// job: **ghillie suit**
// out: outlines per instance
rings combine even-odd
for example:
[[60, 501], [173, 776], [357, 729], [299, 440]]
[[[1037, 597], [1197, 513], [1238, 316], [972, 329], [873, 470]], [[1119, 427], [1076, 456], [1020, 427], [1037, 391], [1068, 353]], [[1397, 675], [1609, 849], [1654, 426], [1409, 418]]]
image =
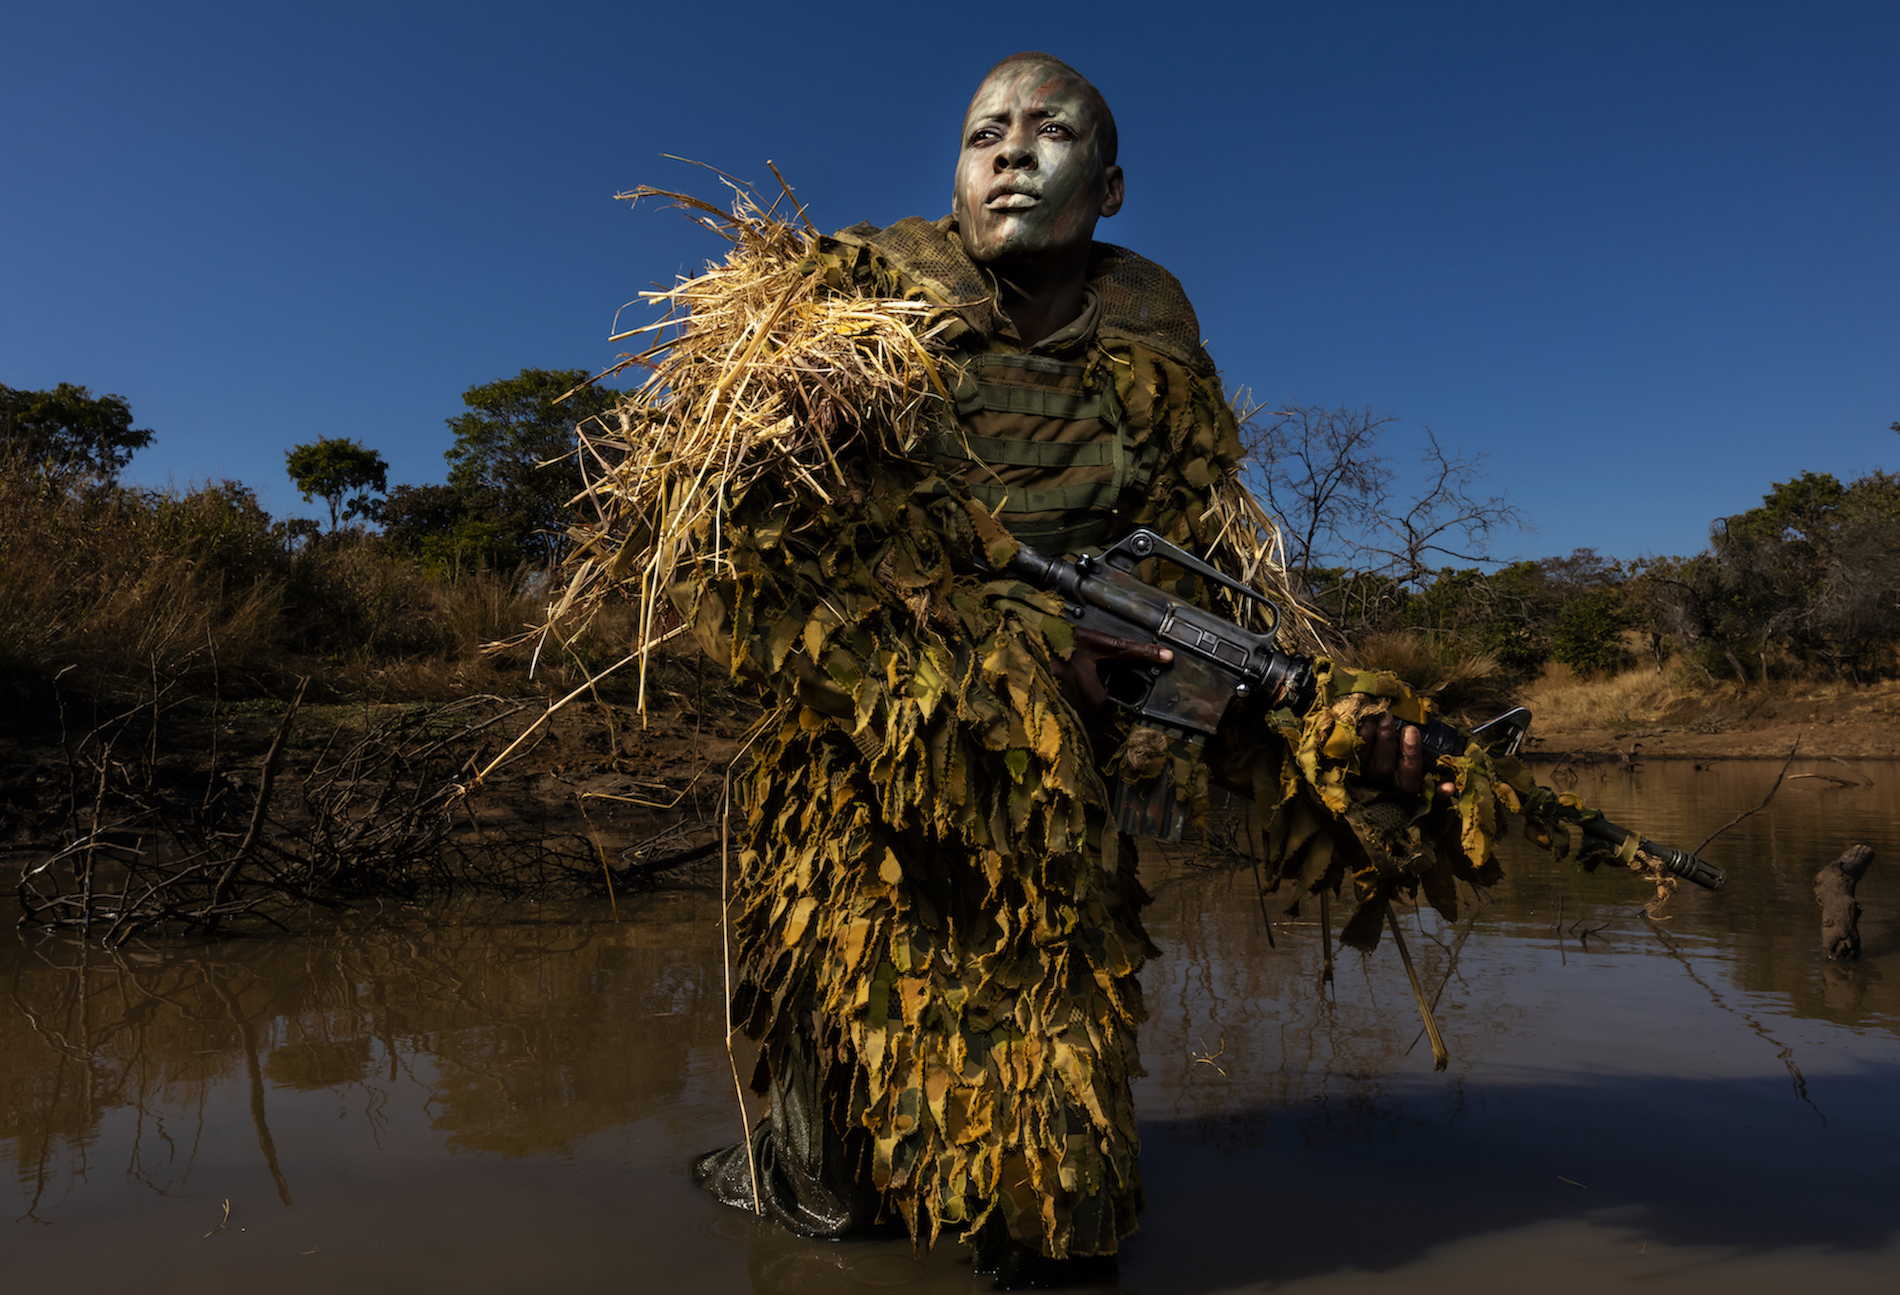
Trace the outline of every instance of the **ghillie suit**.
[[[1390, 895], [1419, 889], [1448, 905], [1451, 878], [1492, 879], [1493, 778], [1480, 752], [1455, 763], [1464, 794], [1445, 831], [1371, 821], [1344, 785], [1358, 754], [1334, 723], [1396, 700], [1412, 714], [1424, 703], [1384, 682], [1312, 717], [1261, 714], [1207, 764], [1186, 744], [1152, 730], [1087, 732], [1050, 671], [1074, 646], [1058, 602], [998, 572], [1019, 539], [1055, 551], [1088, 549], [1143, 524], [1292, 604], [1271, 558], [1271, 527], [1237, 482], [1238, 433], [1185, 297], [1171, 275], [1121, 249], [1095, 245], [1084, 318], [1026, 353], [991, 304], [993, 287], [945, 220], [823, 237], [776, 222], [742, 196], [733, 216], [681, 199], [736, 245], [725, 264], [658, 297], [674, 308], [661, 340], [640, 358], [655, 373], [621, 410], [621, 429], [584, 442], [599, 524], [582, 528], [563, 615], [621, 588], [637, 599], [650, 642], [674, 607], [709, 653], [758, 687], [769, 706], [739, 790], [744, 822], [737, 890], [735, 1024], [763, 1046], [753, 1087], [773, 1093], [773, 1118], [751, 1140], [699, 1166], [729, 1201], [760, 1205], [805, 1235], [839, 1235], [894, 1209], [920, 1244], [1000, 1220], [1014, 1239], [1051, 1257], [1113, 1253], [1142, 1205], [1130, 1080], [1138, 1075], [1139, 969], [1149, 952], [1131, 842], [1105, 827], [1111, 779], [1172, 775], [1185, 799], [1205, 808], [1208, 765], [1259, 794], [1270, 857], [1290, 859], [1300, 895], [1352, 879], [1361, 904], [1346, 934], [1370, 946]], [[1182, 596], [1223, 600], [1176, 578]]]

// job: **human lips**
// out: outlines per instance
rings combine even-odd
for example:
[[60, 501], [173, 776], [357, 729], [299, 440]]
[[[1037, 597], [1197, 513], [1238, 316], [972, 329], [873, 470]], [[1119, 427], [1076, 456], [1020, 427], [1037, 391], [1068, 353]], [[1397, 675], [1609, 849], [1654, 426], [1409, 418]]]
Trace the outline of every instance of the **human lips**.
[[1024, 210], [1036, 206], [1041, 196], [1036, 188], [1018, 181], [1003, 181], [991, 187], [985, 201], [985, 208], [995, 211]]

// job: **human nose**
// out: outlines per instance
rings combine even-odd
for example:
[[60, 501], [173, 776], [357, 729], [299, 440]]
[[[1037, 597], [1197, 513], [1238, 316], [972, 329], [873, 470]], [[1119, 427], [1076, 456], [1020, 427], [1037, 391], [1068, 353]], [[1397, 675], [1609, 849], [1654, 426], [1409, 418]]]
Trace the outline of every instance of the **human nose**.
[[1016, 169], [1034, 169], [1038, 163], [1031, 136], [1020, 130], [1011, 130], [995, 153], [995, 165], [998, 172]]

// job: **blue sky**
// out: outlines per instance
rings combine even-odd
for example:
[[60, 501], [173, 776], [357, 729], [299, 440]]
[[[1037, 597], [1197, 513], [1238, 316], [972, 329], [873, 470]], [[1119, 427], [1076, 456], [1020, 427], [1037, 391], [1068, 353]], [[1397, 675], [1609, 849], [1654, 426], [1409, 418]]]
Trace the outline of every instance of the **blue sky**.
[[1022, 47], [1056, 52], [1096, 80], [1118, 115], [1129, 203], [1097, 233], [1161, 261], [1185, 282], [1226, 380], [1270, 400], [1372, 407], [1401, 416], [1386, 449], [1404, 459], [1426, 425], [1452, 446], [1488, 455], [1487, 479], [1536, 521], [1537, 533], [1502, 537], [1497, 556], [1543, 556], [1587, 545], [1616, 556], [1700, 550], [1711, 519], [1752, 506], [1772, 483], [1811, 469], [1849, 477], [1900, 461], [1900, 128], [1900, 4], [1590, 3], [1088, 4], [1042, 19], [1008, 7], [584, 4], [23, 3], [0, 20], [0, 383], [33, 389], [65, 380], [124, 395], [157, 439], [127, 474], [145, 485], [236, 477], [275, 513], [308, 512], [282, 473], [286, 448], [324, 436], [356, 437], [386, 454], [394, 481], [438, 481], [462, 390], [526, 367], [605, 367], [614, 311], [642, 289], [697, 270], [718, 245], [659, 206], [630, 210], [611, 194], [644, 182], [717, 196], [712, 176], [662, 155], [689, 156], [762, 184], [774, 160], [824, 228], [946, 210], [962, 105], [992, 61]]

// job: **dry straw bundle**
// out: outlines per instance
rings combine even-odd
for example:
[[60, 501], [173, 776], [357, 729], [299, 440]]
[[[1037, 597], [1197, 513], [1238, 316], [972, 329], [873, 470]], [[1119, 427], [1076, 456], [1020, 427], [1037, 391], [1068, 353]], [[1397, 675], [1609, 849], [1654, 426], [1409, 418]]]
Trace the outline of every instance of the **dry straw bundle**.
[[946, 383], [927, 347], [939, 308], [913, 301], [845, 296], [829, 289], [811, 267], [818, 236], [800, 212], [797, 225], [780, 219], [748, 189], [730, 181], [735, 197], [729, 213], [690, 196], [642, 187], [618, 197], [668, 199], [733, 245], [724, 262], [668, 290], [641, 294], [666, 314], [654, 323], [617, 334], [614, 340], [651, 339], [649, 347], [624, 359], [603, 377], [635, 365], [649, 370], [647, 379], [617, 409], [618, 428], [581, 428], [580, 451], [589, 482], [581, 498], [596, 518], [576, 528], [569, 583], [551, 612], [551, 621], [589, 617], [613, 588], [623, 586], [636, 602], [641, 659], [663, 636], [668, 586], [684, 571], [727, 565], [724, 523], [732, 507], [762, 478], [795, 484], [827, 502], [844, 479], [838, 459], [861, 436], [884, 438], [897, 453], [909, 449], [937, 401], [949, 399]]
[[[655, 322], [617, 333], [612, 340], [646, 343], [601, 376], [642, 368], [648, 376], [612, 413], [577, 429], [585, 487], [576, 502], [590, 519], [572, 526], [566, 580], [540, 633], [581, 628], [616, 590], [633, 601], [636, 625], [631, 661], [639, 661], [643, 698], [649, 651], [679, 630], [667, 589], [689, 575], [700, 583], [730, 574], [727, 520], [747, 492], [766, 482], [828, 504], [845, 477], [841, 466], [867, 437], [874, 452], [905, 457], [941, 414], [957, 375], [933, 343], [955, 318], [952, 307], [920, 300], [841, 292], [815, 271], [820, 239], [787, 187], [768, 205], [750, 187], [726, 178], [733, 195], [729, 211], [689, 195], [643, 186], [619, 195], [623, 200], [663, 199], [731, 244], [725, 259], [700, 275], [638, 298], [661, 311]], [[1308, 614], [1286, 578], [1279, 530], [1235, 476], [1210, 492], [1216, 532], [1208, 557], [1282, 606], [1286, 645], [1309, 651], [1322, 647], [1321, 625]], [[1233, 599], [1229, 612], [1250, 621], [1257, 609]]]
[[[1240, 582], [1270, 598], [1281, 612], [1278, 636], [1283, 647], [1308, 654], [1333, 651], [1325, 621], [1297, 594], [1285, 565], [1283, 533], [1245, 485], [1230, 478], [1217, 484], [1210, 494], [1210, 511], [1214, 524], [1214, 537], [1209, 546], [1210, 560]], [[1238, 598], [1227, 598], [1227, 609], [1244, 623], [1258, 624], [1260, 614], [1257, 605]]]

